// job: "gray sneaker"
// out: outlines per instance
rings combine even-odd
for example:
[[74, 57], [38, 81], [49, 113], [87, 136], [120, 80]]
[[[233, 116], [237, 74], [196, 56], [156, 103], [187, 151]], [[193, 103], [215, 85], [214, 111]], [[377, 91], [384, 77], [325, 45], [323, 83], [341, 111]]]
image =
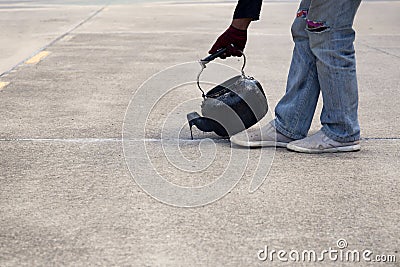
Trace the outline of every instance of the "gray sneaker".
[[254, 127], [233, 135], [230, 139], [231, 142], [237, 145], [248, 147], [287, 147], [287, 144], [294, 140], [283, 135], [277, 131], [273, 125], [273, 121], [262, 127]]
[[343, 152], [360, 151], [360, 145], [358, 140], [352, 142], [342, 143], [331, 139], [327, 136], [320, 130], [316, 133], [303, 139], [291, 142], [287, 145], [287, 149], [298, 152], [309, 153], [326, 153]]

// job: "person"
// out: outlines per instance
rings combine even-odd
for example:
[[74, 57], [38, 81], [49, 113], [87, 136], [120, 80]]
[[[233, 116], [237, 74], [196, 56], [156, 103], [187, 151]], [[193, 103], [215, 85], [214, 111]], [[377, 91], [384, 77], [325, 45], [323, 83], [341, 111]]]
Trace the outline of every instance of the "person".
[[[284, 147], [293, 151], [309, 153], [340, 152], [356, 151], [360, 150], [360, 129], [358, 119], [358, 92], [354, 44], [355, 34], [353, 27], [353, 22], [361, 0], [302, 0], [291, 28], [294, 45], [291, 63], [288, 75], [285, 95], [280, 100], [275, 109], [275, 119], [263, 127], [256, 129], [250, 129], [230, 137], [231, 142], [238, 145], [252, 147], [263, 147], [271, 146]], [[209, 53], [212, 54], [222, 48], [227, 48], [221, 58], [232, 56], [240, 56], [247, 42], [247, 31], [251, 22], [259, 19], [262, 0], [239, 0], [235, 9], [232, 22], [228, 29], [216, 40]], [[321, 91], [323, 100], [323, 107], [320, 117], [322, 128], [313, 135], [307, 136]]]

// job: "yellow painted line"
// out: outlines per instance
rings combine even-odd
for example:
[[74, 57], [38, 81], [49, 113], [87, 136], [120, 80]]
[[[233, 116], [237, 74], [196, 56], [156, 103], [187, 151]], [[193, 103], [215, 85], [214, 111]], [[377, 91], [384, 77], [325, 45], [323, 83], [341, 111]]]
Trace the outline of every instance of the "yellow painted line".
[[10, 82], [1, 82], [0, 80], [0, 90], [4, 89], [6, 86], [10, 84]]
[[24, 63], [27, 64], [36, 64], [42, 60], [44, 58], [50, 54], [50, 52], [48, 51], [42, 51], [40, 52], [29, 59]]

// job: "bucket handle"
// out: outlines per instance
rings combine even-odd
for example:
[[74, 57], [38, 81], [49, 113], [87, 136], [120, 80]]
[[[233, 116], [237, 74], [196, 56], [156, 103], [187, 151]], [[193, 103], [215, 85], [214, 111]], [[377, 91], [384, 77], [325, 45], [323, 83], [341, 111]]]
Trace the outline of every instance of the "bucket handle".
[[[203, 59], [199, 60], [199, 61], [201, 68], [201, 69], [197, 76], [197, 85], [199, 89], [202, 93], [202, 97], [205, 98], [206, 95], [205, 94], [203, 89], [201, 88], [200, 83], [200, 77], [203, 71], [206, 67], [206, 63], [207, 64], [216, 58], [222, 55], [227, 49], [228, 48], [224, 48], [220, 49], [215, 53]], [[242, 50], [237, 50], [242, 54], [243, 58], [243, 64], [241, 69], [241, 73], [242, 77], [245, 77], [244, 69], [246, 64], [246, 57]]]

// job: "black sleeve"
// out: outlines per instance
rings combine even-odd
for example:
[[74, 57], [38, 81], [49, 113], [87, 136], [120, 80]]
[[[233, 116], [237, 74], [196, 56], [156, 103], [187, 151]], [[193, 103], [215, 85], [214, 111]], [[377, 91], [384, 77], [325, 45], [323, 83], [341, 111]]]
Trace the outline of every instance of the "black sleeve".
[[254, 20], [258, 20], [259, 18], [260, 13], [262, 4], [262, 0], [239, 0], [236, 7], [233, 18], [235, 19], [240, 18], [251, 18]]

